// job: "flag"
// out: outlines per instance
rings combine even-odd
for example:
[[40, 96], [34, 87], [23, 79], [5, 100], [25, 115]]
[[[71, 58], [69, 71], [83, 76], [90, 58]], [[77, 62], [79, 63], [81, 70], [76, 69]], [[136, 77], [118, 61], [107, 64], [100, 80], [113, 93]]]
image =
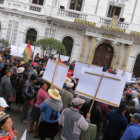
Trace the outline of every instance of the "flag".
[[25, 49], [23, 55], [24, 60], [27, 62], [31, 59], [33, 53], [30, 45], [30, 44], [29, 40], [27, 46]]

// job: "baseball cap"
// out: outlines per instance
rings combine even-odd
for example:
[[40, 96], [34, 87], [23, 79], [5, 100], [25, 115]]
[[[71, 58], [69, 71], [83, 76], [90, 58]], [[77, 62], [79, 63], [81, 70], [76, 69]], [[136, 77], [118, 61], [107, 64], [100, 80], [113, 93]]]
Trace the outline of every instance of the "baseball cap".
[[8, 107], [8, 105], [5, 100], [4, 98], [0, 97], [0, 107], [4, 108]]
[[140, 114], [138, 113], [134, 113], [136, 114], [130, 114], [131, 118], [135, 118], [134, 119], [139, 121], [140, 123]]
[[78, 98], [74, 98], [72, 102], [74, 106], [78, 106], [85, 103], [85, 100], [82, 99], [77, 97]]

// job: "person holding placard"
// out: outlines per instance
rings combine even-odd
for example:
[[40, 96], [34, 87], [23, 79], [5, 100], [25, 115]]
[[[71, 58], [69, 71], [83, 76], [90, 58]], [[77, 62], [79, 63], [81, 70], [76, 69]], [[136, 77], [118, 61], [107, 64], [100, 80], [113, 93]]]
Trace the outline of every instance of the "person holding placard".
[[59, 123], [62, 127], [62, 132], [61, 136], [62, 140], [79, 140], [80, 136], [82, 130], [85, 131], [87, 130], [89, 125], [90, 119], [90, 115], [88, 112], [87, 117], [86, 121], [85, 119], [79, 112], [79, 111], [82, 107], [82, 106], [85, 102], [86, 101], [80, 98], [76, 98], [72, 100], [73, 107], [69, 108], [63, 110], [61, 115]]

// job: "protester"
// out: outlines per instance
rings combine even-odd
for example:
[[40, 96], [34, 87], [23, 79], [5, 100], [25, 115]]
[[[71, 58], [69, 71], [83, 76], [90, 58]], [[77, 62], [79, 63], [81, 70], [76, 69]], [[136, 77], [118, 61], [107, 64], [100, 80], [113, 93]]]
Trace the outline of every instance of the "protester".
[[0, 112], [2, 111], [6, 111], [5, 110], [6, 107], [7, 109], [8, 105], [5, 100], [4, 98], [0, 97]]
[[85, 100], [78, 98], [74, 98], [76, 99], [73, 99], [72, 103], [73, 107], [65, 109], [63, 111], [60, 118], [59, 124], [62, 125], [62, 132], [61, 136], [62, 140], [79, 140], [81, 132], [81, 130], [87, 131], [86, 130], [88, 129], [88, 125], [90, 124], [88, 124], [90, 121], [90, 115], [88, 112], [87, 117], [86, 121], [83, 116], [79, 113], [79, 111], [82, 107], [82, 106], [85, 102]]
[[56, 89], [52, 90], [54, 89], [49, 89], [48, 92], [51, 97], [50, 99], [46, 99], [40, 106], [40, 109], [43, 114], [41, 118], [41, 121], [39, 131], [39, 135], [41, 138], [41, 140], [45, 140], [46, 137], [48, 137], [52, 140], [54, 140], [54, 138], [58, 132], [59, 130], [59, 124], [58, 124], [60, 116], [60, 111], [62, 110], [63, 106], [61, 99], [61, 97], [58, 90]]
[[138, 140], [140, 137], [140, 114], [136, 113], [133, 115], [130, 116], [132, 117], [131, 120], [132, 123], [130, 125], [125, 131], [123, 135], [120, 140]]
[[34, 85], [37, 79], [36, 75], [32, 75], [29, 80], [26, 81], [23, 91], [24, 101], [23, 110], [22, 111], [20, 120], [24, 123], [26, 123], [28, 122], [24, 120], [26, 119], [30, 106], [30, 101], [35, 97], [36, 93]]
[[103, 140], [120, 140], [121, 135], [122, 133], [126, 128], [128, 124], [128, 122], [125, 116], [124, 115], [126, 112], [126, 107], [123, 103], [117, 110], [112, 110], [108, 113], [107, 117], [108, 121], [108, 123], [104, 133]]
[[1, 80], [0, 91], [0, 97], [3, 97], [8, 103], [8, 97], [9, 99], [11, 92], [12, 94], [12, 85], [10, 79], [11, 75], [11, 71], [9, 70], [8, 69], [5, 73], [5, 77], [4, 75]]
[[14, 129], [13, 131], [13, 123], [11, 117], [7, 114], [2, 111], [0, 113], [0, 139], [3, 140], [16, 140], [16, 137], [17, 133]]
[[63, 105], [63, 109], [67, 108], [72, 106], [72, 101], [74, 97], [73, 91], [74, 92], [72, 89], [74, 85], [72, 82], [66, 81], [65, 80], [65, 84], [66, 84], [64, 89], [61, 90], [60, 94], [62, 99]]
[[34, 137], [37, 138], [38, 136], [38, 122], [41, 114], [40, 109], [41, 108], [39, 108], [41, 103], [44, 102], [45, 99], [50, 98], [49, 94], [46, 92], [48, 88], [48, 86], [46, 82], [42, 82], [44, 83], [41, 83], [40, 88], [37, 95], [37, 100], [35, 104], [32, 109], [31, 116], [30, 128], [28, 132], [30, 133], [33, 132], [33, 127], [35, 122], [36, 122], [35, 127], [34, 133]]

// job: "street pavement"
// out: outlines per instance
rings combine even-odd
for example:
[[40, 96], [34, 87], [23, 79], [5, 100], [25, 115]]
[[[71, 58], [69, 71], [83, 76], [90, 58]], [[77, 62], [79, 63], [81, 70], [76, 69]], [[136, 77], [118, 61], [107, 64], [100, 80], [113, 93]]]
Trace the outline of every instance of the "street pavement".
[[[13, 109], [9, 111], [5, 111], [9, 114], [10, 114], [10, 115], [12, 118], [14, 125], [13, 124], [14, 129], [16, 129], [19, 133], [18, 138], [17, 136], [17, 140], [21, 140], [19, 139], [21, 138], [23, 134], [26, 129], [28, 130], [29, 126], [29, 122], [28, 124], [23, 124], [20, 120], [20, 113], [18, 113], [14, 111], [15, 109], [15, 106], [14, 104], [14, 108], [13, 106], [12, 104], [12, 107]], [[27, 139], [25, 140], [38, 140], [36, 139], [38, 138], [33, 138], [33, 132], [32, 134], [28, 133], [27, 134]], [[55, 138], [55, 140], [61, 140], [60, 135], [59, 133]], [[47, 139], [45, 140], [49, 140], [51, 139]], [[39, 137], [38, 139], [39, 140]]]

